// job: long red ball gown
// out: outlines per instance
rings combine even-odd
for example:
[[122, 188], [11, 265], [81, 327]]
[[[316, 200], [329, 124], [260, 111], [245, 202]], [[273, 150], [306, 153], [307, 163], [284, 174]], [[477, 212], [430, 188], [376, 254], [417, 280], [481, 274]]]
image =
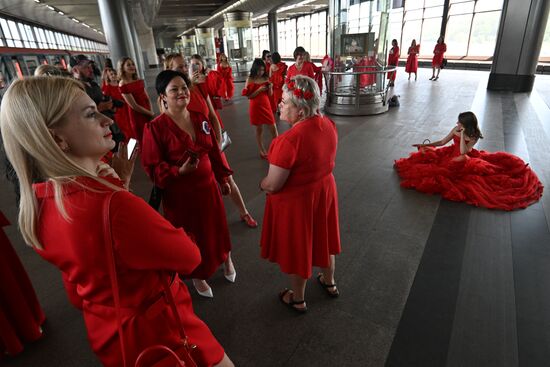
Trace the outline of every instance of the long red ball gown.
[[222, 83], [219, 92], [220, 96], [227, 100], [232, 98], [234, 94], [234, 86], [233, 81], [234, 79], [232, 73], [232, 68], [229, 66], [225, 67], [218, 63], [217, 70], [221, 75]]
[[[269, 125], [274, 125], [275, 121], [271, 107], [269, 92], [267, 90], [261, 92], [254, 97], [249, 98], [249, 112], [251, 125], [257, 126], [262, 124]], [[242, 91], [242, 95], [247, 97], [260, 88], [265, 85], [268, 85], [268, 82], [260, 83], [252, 83], [254, 82], [248, 84]]]
[[418, 61], [417, 57], [419, 52], [420, 45], [418, 45], [414, 47], [409, 47], [408, 52], [408, 56], [406, 65], [405, 70], [405, 72], [410, 73], [416, 73], [418, 68]]
[[41, 308], [29, 278], [19, 258], [11, 245], [9, 240], [2, 228], [11, 224], [0, 211], [0, 360], [4, 355], [14, 356], [22, 352], [24, 347], [24, 343], [34, 341], [43, 336], [41, 326], [45, 320], [45, 316]]
[[112, 98], [120, 101], [124, 103], [124, 107], [116, 108], [115, 117], [115, 121], [123, 133], [126, 139], [126, 143], [130, 138], [136, 139], [136, 136], [130, 122], [128, 114], [128, 108], [122, 96], [120, 89], [117, 85], [104, 84], [102, 87], [103, 94]]
[[[181, 339], [170, 306], [165, 301], [161, 277], [170, 280], [174, 273], [190, 274], [201, 261], [199, 250], [183, 230], [175, 228], [144, 201], [123, 189], [114, 195], [110, 204], [110, 222], [122, 311], [122, 322], [126, 348], [127, 365], [132, 367], [139, 353], [148, 346], [162, 344], [172, 348], [177, 347]], [[71, 221], [67, 221], [60, 215], [55, 202], [53, 186], [49, 182], [33, 185], [40, 207], [37, 231], [43, 247], [38, 253], [61, 270], [66, 290], [73, 305], [82, 310], [91, 346], [103, 365], [109, 367], [123, 366], [108, 266], [106, 245], [104, 239], [104, 203], [112, 189], [90, 178], [78, 177], [75, 181], [64, 184], [64, 204]], [[222, 360], [224, 351], [207, 327], [194, 313], [190, 296], [185, 284], [175, 277], [171, 286], [183, 327], [191, 342], [198, 345], [198, 365], [211, 366]], [[109, 179], [114, 185], [123, 185], [119, 180]]]
[[282, 62], [277, 63], [276, 66], [277, 70], [272, 68], [272, 74], [269, 81], [273, 83], [273, 93], [271, 97], [272, 103], [272, 108], [275, 112], [282, 99], [283, 90], [284, 82], [284, 78], [287, 71], [287, 67], [286, 63]]
[[313, 66], [314, 66], [312, 63], [308, 62], [304, 62], [299, 70], [296, 65], [296, 64], [291, 65], [288, 69], [286, 75], [285, 84], [288, 84], [293, 77], [297, 75], [304, 75], [314, 79], [315, 77], [315, 72]]
[[403, 158], [396, 161], [394, 166], [402, 180], [401, 187], [412, 188], [425, 193], [434, 194], [440, 194], [447, 200], [462, 202], [477, 206], [493, 209], [512, 210], [526, 207], [538, 201], [542, 195], [543, 186], [536, 175], [526, 163], [518, 157], [505, 152], [490, 153], [473, 149], [467, 154], [465, 159], [460, 161], [452, 161], [460, 155], [460, 137], [454, 136], [452, 145], [439, 148], [422, 149], [413, 153], [407, 158]]
[[[133, 82], [123, 85], [119, 87], [122, 94], [131, 94], [135, 100], [137, 104], [151, 111], [151, 105], [145, 90], [144, 80], [140, 79]], [[141, 141], [143, 133], [143, 129], [145, 124], [150, 121], [149, 116], [144, 115], [134, 110], [128, 105], [126, 105], [127, 111], [131, 125], [137, 140]]]
[[438, 42], [435, 47], [433, 52], [434, 54], [432, 61], [432, 66], [436, 68], [440, 68], [443, 62], [444, 54], [447, 50], [445, 42], [440, 44]]
[[[149, 176], [157, 186], [163, 189], [162, 202], [165, 218], [177, 228], [183, 228], [196, 243], [200, 250], [202, 259], [201, 264], [188, 276], [198, 279], [208, 279], [226, 259], [231, 248], [229, 233], [224, 206], [218, 184], [226, 182], [232, 172], [223, 159], [209, 122], [204, 115], [190, 111], [196, 137], [195, 141], [166, 114], [161, 115], [145, 126], [142, 148], [142, 162]], [[185, 175], [180, 175], [177, 170], [189, 157], [191, 151], [198, 156], [199, 162], [197, 170]]]
[[[400, 50], [398, 46], [395, 46], [390, 49], [388, 57], [388, 66], [398, 66], [400, 54]], [[395, 81], [396, 77], [396, 72], [392, 72], [388, 73], [387, 78], [392, 81]]]
[[282, 189], [278, 192], [267, 195], [261, 239], [261, 257], [278, 263], [283, 273], [298, 275], [306, 280], [312, 273], [312, 266], [328, 267], [330, 263], [330, 256], [341, 253], [338, 217], [338, 203], [336, 186], [333, 174], [337, 145], [337, 132], [334, 123], [326, 117], [317, 115], [296, 124], [289, 130], [272, 141], [268, 157], [269, 163], [291, 171], [289, 176]]

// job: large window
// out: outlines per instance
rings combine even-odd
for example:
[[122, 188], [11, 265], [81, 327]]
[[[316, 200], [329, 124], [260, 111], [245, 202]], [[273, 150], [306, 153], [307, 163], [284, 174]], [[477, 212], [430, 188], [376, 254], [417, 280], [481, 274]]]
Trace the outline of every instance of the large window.
[[0, 46], [24, 48], [61, 49], [68, 50], [81, 51], [109, 52], [107, 45], [79, 37], [49, 30], [22, 22], [9, 19], [0, 18]]
[[546, 61], [550, 61], [550, 18], [549, 16], [548, 21], [544, 35], [542, 46], [540, 54], [540, 58], [544, 59]]

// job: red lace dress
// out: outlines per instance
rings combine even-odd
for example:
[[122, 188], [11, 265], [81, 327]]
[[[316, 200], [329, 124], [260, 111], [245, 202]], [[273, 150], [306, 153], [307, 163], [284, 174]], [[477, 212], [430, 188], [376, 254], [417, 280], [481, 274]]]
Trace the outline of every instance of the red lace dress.
[[[123, 94], [131, 94], [135, 100], [137, 104], [149, 110], [151, 110], [150, 102], [145, 90], [144, 80], [140, 79], [133, 82], [120, 86], [120, 92]], [[143, 129], [145, 124], [150, 121], [149, 116], [144, 115], [134, 110], [129, 106], [127, 104], [127, 109], [130, 122], [131, 125], [137, 140], [141, 141], [143, 133]]]
[[330, 256], [341, 253], [339, 230], [337, 190], [333, 174], [337, 145], [337, 132], [334, 123], [325, 116], [314, 116], [295, 125], [272, 141], [268, 157], [269, 163], [291, 171], [287, 180], [279, 192], [267, 195], [261, 239], [261, 256], [269, 261], [278, 263], [283, 273], [294, 274], [306, 279], [312, 275], [312, 266], [329, 267]]
[[[264, 124], [267, 125], [274, 125], [275, 121], [271, 107], [269, 92], [267, 90], [261, 92], [254, 97], [249, 97], [249, 109], [250, 121], [252, 125], [256, 126]], [[242, 94], [244, 96], [249, 96], [261, 87], [268, 84], [268, 81], [263, 83], [250, 83], [243, 89]]]
[[103, 94], [110, 97], [114, 100], [118, 100], [124, 103], [124, 106], [116, 109], [115, 116], [115, 121], [123, 133], [127, 142], [131, 138], [137, 139], [136, 138], [129, 119], [127, 106], [123, 98], [118, 85], [103, 84], [102, 89]]
[[232, 70], [231, 66], [224, 67], [220, 64], [218, 64], [217, 71], [221, 74], [222, 82], [219, 92], [220, 96], [226, 99], [231, 99], [234, 94], [234, 88]]
[[2, 228], [11, 224], [0, 211], [0, 360], [5, 355], [13, 356], [23, 351], [24, 343], [39, 339], [42, 335], [41, 326], [45, 320], [45, 316], [40, 306], [29, 278], [10, 242]]
[[512, 210], [526, 207], [538, 201], [542, 195], [543, 186], [536, 175], [526, 163], [518, 157], [505, 152], [498, 152], [492, 153], [472, 149], [463, 160], [452, 160], [460, 155], [460, 137], [454, 136], [452, 145], [439, 148], [427, 148], [413, 153], [407, 158], [396, 160], [394, 166], [402, 180], [401, 186], [407, 188], [413, 188], [424, 193], [437, 194], [448, 200], [467, 203], [473, 205], [493, 209]]

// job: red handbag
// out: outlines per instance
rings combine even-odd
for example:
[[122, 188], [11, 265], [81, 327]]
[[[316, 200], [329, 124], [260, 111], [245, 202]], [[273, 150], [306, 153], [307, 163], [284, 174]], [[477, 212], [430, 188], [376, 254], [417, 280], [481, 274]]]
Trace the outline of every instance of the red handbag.
[[[147, 347], [138, 356], [135, 363], [135, 367], [198, 367], [191, 354], [196, 351], [197, 345], [190, 344], [186, 335], [179, 315], [177, 309], [170, 286], [165, 276], [160, 276], [168, 305], [169, 304], [177, 324], [179, 333], [182, 341], [176, 350], [160, 344]], [[110, 220], [110, 203], [116, 191], [109, 194], [104, 203], [103, 211], [104, 229], [104, 240], [107, 254], [110, 278], [117, 318], [117, 325], [123, 363], [123, 367], [127, 367], [126, 353], [121, 318], [120, 296], [117, 277]]]

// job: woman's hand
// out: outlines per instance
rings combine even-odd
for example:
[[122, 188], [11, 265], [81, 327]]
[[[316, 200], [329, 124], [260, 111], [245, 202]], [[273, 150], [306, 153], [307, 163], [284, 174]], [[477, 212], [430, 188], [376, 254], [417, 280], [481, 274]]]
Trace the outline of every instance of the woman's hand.
[[206, 80], [206, 76], [200, 72], [198, 71], [194, 71], [192, 77], [192, 82], [196, 84], [201, 84], [205, 82]]
[[102, 162], [97, 166], [96, 171], [98, 177], [110, 177], [118, 179], [120, 179], [118, 175], [112, 167], [106, 163]]
[[180, 167], [178, 171], [180, 175], [185, 175], [190, 173], [196, 170], [198, 166], [199, 162], [199, 158], [193, 158], [193, 160], [190, 156]]
[[220, 184], [221, 191], [224, 196], [231, 194], [231, 187], [229, 183], [227, 182], [223, 182], [225, 183]]
[[111, 165], [117, 175], [117, 178], [119, 178], [123, 181], [126, 188], [129, 188], [130, 183], [138, 153], [139, 148], [137, 145], [133, 151], [131, 157], [128, 157], [128, 151], [127, 146], [124, 142], [120, 142], [117, 153], [112, 157]]

